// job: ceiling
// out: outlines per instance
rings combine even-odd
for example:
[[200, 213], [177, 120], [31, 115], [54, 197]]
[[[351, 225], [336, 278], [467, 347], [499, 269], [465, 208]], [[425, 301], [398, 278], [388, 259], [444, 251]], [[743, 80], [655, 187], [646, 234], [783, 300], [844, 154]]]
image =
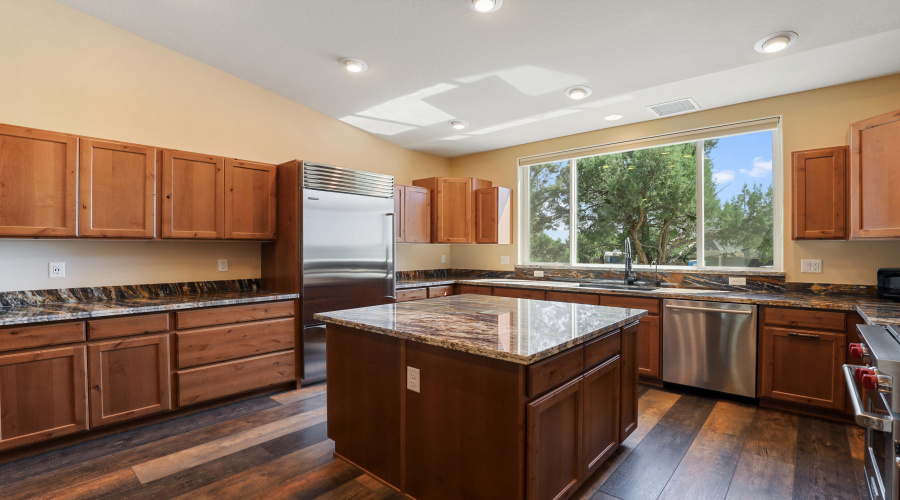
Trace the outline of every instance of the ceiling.
[[[656, 118], [644, 106], [689, 97], [706, 109], [900, 72], [900, 11], [895, 0], [760, 0], [741, 2], [714, 0], [648, 0], [628, 2], [605, 0], [506, 0], [497, 12], [482, 15], [468, 8], [466, 0], [118, 0], [60, 0], [72, 7], [407, 148], [452, 157]], [[759, 54], [752, 49], [755, 42], [767, 34], [788, 30], [799, 33], [799, 40], [781, 54]], [[369, 71], [352, 75], [338, 62], [343, 56], [366, 60]], [[576, 102], [563, 95], [566, 87], [585, 84], [594, 90], [588, 98]], [[466, 120], [471, 126], [460, 132], [448, 126], [451, 119]], [[610, 113], [625, 116], [616, 122], [603, 120]]]

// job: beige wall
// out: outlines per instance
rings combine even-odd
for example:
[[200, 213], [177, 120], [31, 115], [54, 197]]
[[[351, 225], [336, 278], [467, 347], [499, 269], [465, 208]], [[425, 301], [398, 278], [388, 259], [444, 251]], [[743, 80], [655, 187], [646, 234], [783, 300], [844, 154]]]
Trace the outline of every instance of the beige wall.
[[[782, 116], [784, 209], [784, 267], [788, 281], [857, 284], [875, 284], [875, 269], [882, 267], [900, 267], [900, 241], [791, 241], [791, 187], [790, 154], [794, 151], [849, 144], [849, 124], [862, 119], [900, 109], [900, 74], [886, 77], [761, 100], [663, 119], [611, 128], [451, 159], [452, 174], [459, 176], [475, 176], [491, 180], [496, 184], [515, 188], [517, 184], [517, 159], [526, 156], [643, 137], [776, 115]], [[452, 247], [451, 267], [465, 268], [513, 269], [499, 264], [499, 255], [511, 255], [514, 263], [517, 249], [513, 247]], [[814, 258], [823, 260], [823, 274], [803, 274], [799, 273], [800, 259]]]
[[[51, 0], [4, 0], [0, 5], [0, 122], [9, 124], [273, 163], [296, 158], [392, 174], [400, 183], [448, 172], [448, 159], [404, 149], [268, 91]], [[11, 290], [256, 277], [260, 274], [259, 243], [120, 242], [0, 240], [0, 290]], [[446, 246], [405, 248], [399, 253], [398, 269], [441, 268], [440, 253], [449, 254]], [[67, 278], [50, 280], [46, 274], [50, 258], [66, 261]], [[230, 258], [230, 272], [216, 272], [216, 258]]]

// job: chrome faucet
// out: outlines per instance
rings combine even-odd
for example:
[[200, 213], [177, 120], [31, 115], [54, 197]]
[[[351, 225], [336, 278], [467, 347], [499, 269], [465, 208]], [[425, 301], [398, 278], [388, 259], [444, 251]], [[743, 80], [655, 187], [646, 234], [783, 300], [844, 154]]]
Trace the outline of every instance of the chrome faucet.
[[626, 236], [625, 245], [625, 272], [624, 283], [627, 285], [632, 285], [638, 280], [632, 268], [632, 262], [631, 247], [630, 238]]

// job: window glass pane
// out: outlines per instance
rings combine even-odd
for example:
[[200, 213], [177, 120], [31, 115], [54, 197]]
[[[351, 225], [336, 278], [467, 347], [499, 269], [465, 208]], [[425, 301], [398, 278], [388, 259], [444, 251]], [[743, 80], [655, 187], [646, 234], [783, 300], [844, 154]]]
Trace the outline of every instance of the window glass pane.
[[529, 166], [530, 249], [529, 262], [548, 263], [569, 263], [570, 174], [568, 160]]
[[709, 140], [705, 141], [704, 179], [706, 184], [704, 206], [705, 265], [709, 267], [773, 267], [774, 243], [772, 144], [772, 130], [754, 133]]
[[661, 265], [689, 265], [696, 262], [697, 172], [695, 153], [697, 142], [678, 144], [577, 159], [577, 211], [578, 249], [577, 262], [587, 264], [624, 263], [624, 241], [627, 236], [632, 239], [633, 259], [636, 264], [647, 264], [655, 260]]

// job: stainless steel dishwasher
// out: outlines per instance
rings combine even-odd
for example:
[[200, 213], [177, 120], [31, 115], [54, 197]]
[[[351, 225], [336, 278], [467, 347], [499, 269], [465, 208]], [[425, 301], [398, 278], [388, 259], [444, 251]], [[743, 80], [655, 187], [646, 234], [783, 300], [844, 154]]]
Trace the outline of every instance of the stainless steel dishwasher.
[[756, 397], [757, 342], [757, 309], [755, 305], [689, 300], [664, 300], [663, 323], [663, 381], [743, 396]]

